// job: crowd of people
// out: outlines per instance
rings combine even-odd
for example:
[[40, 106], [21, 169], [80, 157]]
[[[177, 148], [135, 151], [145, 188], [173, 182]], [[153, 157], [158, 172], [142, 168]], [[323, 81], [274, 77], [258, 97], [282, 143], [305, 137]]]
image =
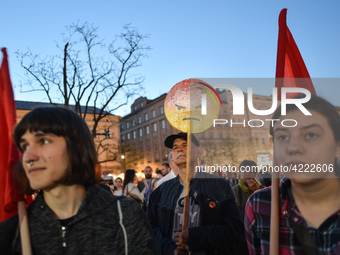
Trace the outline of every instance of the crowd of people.
[[[269, 254], [271, 244], [270, 233], [276, 230], [279, 234], [278, 254], [289, 255], [340, 254], [340, 117], [335, 107], [320, 97], [313, 96], [304, 106], [312, 115], [305, 115], [296, 105], [288, 105], [284, 116], [280, 107], [274, 112], [273, 120], [295, 119], [298, 125], [286, 127], [279, 121], [275, 122], [269, 132], [272, 137], [274, 152], [273, 165], [288, 166], [291, 171], [285, 172], [279, 187], [279, 223], [275, 230], [270, 228], [272, 192], [270, 179], [256, 173], [242, 172], [237, 180], [230, 180], [205, 172], [197, 172], [195, 167], [200, 165], [204, 149], [198, 138], [191, 133], [191, 148], [188, 147], [188, 135], [184, 133], [171, 134], [164, 140], [164, 145], [171, 150], [168, 160], [156, 174], [150, 166], [144, 168], [145, 179], [138, 182], [135, 169], [127, 169], [123, 178], [114, 179], [114, 189], [103, 188], [96, 173], [98, 163], [92, 136], [84, 120], [71, 110], [60, 107], [49, 107], [37, 108], [26, 115], [14, 129], [14, 140], [22, 154], [22, 165], [15, 169], [15, 176], [24, 194], [29, 195], [36, 194], [36, 198], [28, 207], [29, 229], [33, 254], [211, 254]], [[0, 254], [21, 254], [22, 246], [18, 231], [19, 222], [18, 215], [0, 223]], [[240, 163], [239, 168], [258, 166], [254, 160], [246, 159]], [[317, 171], [310, 172], [312, 165]], [[190, 159], [186, 158], [190, 149]]]

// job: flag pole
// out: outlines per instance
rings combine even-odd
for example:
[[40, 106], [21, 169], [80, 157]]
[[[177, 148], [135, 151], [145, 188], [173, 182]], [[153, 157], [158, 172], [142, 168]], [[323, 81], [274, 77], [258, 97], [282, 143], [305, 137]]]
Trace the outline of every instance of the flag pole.
[[32, 255], [32, 251], [30, 238], [29, 229], [28, 219], [26, 207], [26, 202], [24, 201], [19, 201], [18, 204], [19, 223], [20, 229], [20, 233], [22, 250], [22, 254], [25, 255]]
[[270, 255], [278, 255], [279, 253], [279, 173], [277, 173], [273, 171], [272, 175], [271, 196], [271, 202], [270, 233]]

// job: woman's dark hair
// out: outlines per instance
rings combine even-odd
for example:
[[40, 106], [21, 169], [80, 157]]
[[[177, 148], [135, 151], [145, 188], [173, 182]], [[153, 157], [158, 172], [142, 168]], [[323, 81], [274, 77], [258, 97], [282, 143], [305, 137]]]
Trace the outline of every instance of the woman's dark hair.
[[123, 188], [122, 189], [124, 193], [125, 187], [126, 187], [128, 183], [133, 182], [135, 175], [135, 170], [133, 169], [127, 169], [125, 173], [123, 185]]
[[[32, 132], [36, 132], [51, 133], [65, 138], [66, 141], [69, 160], [70, 169], [68, 169], [65, 177], [60, 183], [67, 185], [80, 184], [86, 186], [94, 185], [98, 183], [99, 177], [97, 170], [99, 170], [98, 161], [93, 138], [89, 129], [86, 123], [77, 113], [70, 109], [59, 106], [50, 106], [48, 107], [40, 107], [33, 110], [23, 117], [23, 118], [17, 125], [14, 130], [14, 141], [21, 152], [23, 152], [20, 146], [20, 141], [22, 137], [27, 131]], [[22, 168], [17, 168], [18, 173], [14, 173], [20, 183], [24, 183], [22, 179], [27, 178]], [[26, 189], [23, 193], [28, 194], [33, 192]]]
[[[339, 142], [340, 140], [340, 116], [338, 112], [334, 106], [324, 99], [320, 97], [313, 95], [312, 95], [310, 100], [302, 105], [308, 110], [312, 110], [315, 111], [324, 116], [327, 120], [329, 125], [333, 132], [336, 141]], [[281, 116], [281, 106], [280, 106], [274, 111], [272, 119], [279, 119]], [[290, 111], [300, 110], [295, 104], [288, 104], [286, 107], [286, 112], [292, 112]], [[270, 130], [270, 135], [273, 136], [273, 128], [271, 125]], [[303, 94], [297, 96], [293, 98], [304, 98]]]

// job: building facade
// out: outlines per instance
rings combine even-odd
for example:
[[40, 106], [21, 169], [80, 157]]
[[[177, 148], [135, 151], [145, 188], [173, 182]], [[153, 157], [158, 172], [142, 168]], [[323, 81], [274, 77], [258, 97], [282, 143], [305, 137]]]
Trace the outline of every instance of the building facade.
[[124, 156], [121, 160], [122, 164], [126, 166], [125, 168], [132, 168], [139, 172], [140, 172], [147, 166], [153, 167], [154, 173], [156, 169], [161, 169], [162, 163], [167, 163], [170, 150], [164, 146], [164, 141], [167, 136], [179, 132], [170, 125], [164, 113], [164, 102], [167, 94], [162, 94], [162, 95], [153, 100], [149, 100], [145, 97], [138, 97], [131, 106], [131, 113], [123, 117], [120, 122], [120, 135], [122, 147], [127, 149], [121, 151], [121, 156]]
[[[220, 123], [197, 135], [202, 145], [203, 149], [202, 166], [218, 166], [237, 166], [245, 159], [249, 159], [263, 163], [270, 164], [272, 160], [271, 140], [269, 136], [269, 122], [264, 120], [270, 118], [270, 116], [254, 116], [246, 106], [244, 115], [233, 115], [233, 99], [231, 91], [218, 91], [222, 102], [219, 117]], [[166, 93], [153, 100], [149, 100], [145, 97], [141, 97], [135, 100], [131, 107], [131, 113], [123, 117], [120, 124], [120, 132], [121, 144], [125, 144], [129, 148], [134, 148], [137, 150], [132, 152], [131, 160], [129, 160], [129, 152], [124, 150], [122, 163], [128, 168], [132, 168], [139, 172], [143, 170], [146, 166], [150, 166], [154, 169], [161, 168], [162, 163], [168, 162], [168, 157], [170, 150], [164, 146], [164, 141], [167, 136], [179, 132], [169, 124], [164, 113], [164, 104]], [[254, 95], [253, 100], [254, 107], [261, 109], [270, 109], [272, 101], [271, 97]], [[245, 103], [247, 99], [247, 94], [245, 94]], [[139, 153], [139, 158], [134, 156]]]

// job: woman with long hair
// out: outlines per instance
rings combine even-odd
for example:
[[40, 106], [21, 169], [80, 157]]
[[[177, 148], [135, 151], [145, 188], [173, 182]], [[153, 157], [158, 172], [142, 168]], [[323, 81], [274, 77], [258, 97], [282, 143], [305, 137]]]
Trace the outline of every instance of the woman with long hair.
[[[19, 122], [14, 131], [14, 140], [22, 155], [22, 166], [14, 169], [21, 191], [28, 195], [39, 193], [34, 201], [29, 205], [27, 212], [32, 251], [35, 255], [80, 254], [126, 254], [137, 251], [141, 254], [155, 254], [154, 240], [147, 220], [144, 211], [129, 199], [116, 197], [98, 185], [97, 171], [98, 167], [97, 155], [92, 135], [86, 123], [76, 112], [64, 107], [43, 107], [32, 110]], [[19, 222], [18, 215], [0, 223], [0, 254], [21, 254], [21, 242], [17, 235]]]
[[136, 200], [141, 204], [144, 202], [144, 196], [146, 191], [148, 187], [146, 180], [144, 180], [145, 187], [144, 188], [141, 193], [133, 182], [137, 180], [137, 177], [134, 169], [127, 169], [125, 173], [123, 185], [123, 191], [125, 196], [129, 196], [135, 199]]

